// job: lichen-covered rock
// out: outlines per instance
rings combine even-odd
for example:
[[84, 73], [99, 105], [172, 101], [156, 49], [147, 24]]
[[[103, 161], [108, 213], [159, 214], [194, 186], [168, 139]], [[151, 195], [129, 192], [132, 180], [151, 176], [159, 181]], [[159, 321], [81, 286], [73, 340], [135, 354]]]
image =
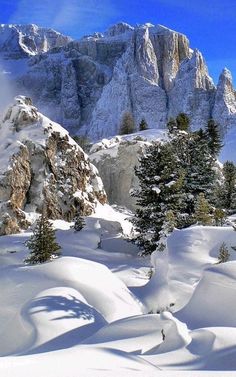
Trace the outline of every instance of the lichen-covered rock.
[[7, 234], [18, 231], [28, 226], [27, 212], [40, 212], [45, 211], [50, 219], [59, 219], [72, 220], [79, 207], [83, 215], [90, 215], [94, 210], [97, 202], [106, 203], [106, 195], [100, 178], [95, 167], [89, 162], [88, 157], [61, 126], [52, 122], [37, 111], [28, 98], [20, 96], [15, 99], [15, 104], [8, 109], [0, 128], [0, 147], [1, 151], [0, 164], [0, 234]]

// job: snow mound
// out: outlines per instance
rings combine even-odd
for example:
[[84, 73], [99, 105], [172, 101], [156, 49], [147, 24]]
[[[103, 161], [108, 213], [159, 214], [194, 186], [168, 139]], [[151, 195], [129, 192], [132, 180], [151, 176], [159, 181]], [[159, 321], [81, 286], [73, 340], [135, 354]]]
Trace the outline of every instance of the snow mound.
[[177, 317], [186, 322], [190, 327], [195, 328], [214, 326], [231, 327], [236, 327], [236, 319], [234, 310], [235, 308], [235, 302], [234, 302], [236, 291], [236, 261], [220, 264], [205, 270], [202, 278], [195, 290], [194, 293], [189, 302], [179, 313], [176, 313]]

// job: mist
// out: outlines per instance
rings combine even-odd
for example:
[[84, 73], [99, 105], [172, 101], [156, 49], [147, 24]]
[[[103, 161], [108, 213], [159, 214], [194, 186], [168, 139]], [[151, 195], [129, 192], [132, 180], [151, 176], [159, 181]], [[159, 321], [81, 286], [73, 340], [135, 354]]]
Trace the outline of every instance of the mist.
[[11, 72], [8, 72], [5, 68], [1, 61], [0, 64], [0, 116], [1, 118], [6, 109], [13, 101], [16, 94], [16, 92], [15, 87], [11, 78]]

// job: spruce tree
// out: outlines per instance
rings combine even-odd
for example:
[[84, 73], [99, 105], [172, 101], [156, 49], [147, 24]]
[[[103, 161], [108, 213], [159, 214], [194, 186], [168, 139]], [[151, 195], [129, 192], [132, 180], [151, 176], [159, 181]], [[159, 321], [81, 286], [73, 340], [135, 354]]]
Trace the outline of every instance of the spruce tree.
[[208, 145], [211, 155], [216, 159], [219, 154], [220, 151], [223, 146], [222, 139], [220, 134], [220, 130], [218, 124], [212, 119], [210, 119], [207, 124], [206, 130], [206, 134], [208, 139]]
[[80, 231], [84, 228], [85, 224], [85, 222], [83, 218], [80, 214], [80, 210], [78, 210], [75, 216], [74, 221], [74, 229], [76, 232]]
[[[144, 254], [150, 254], [156, 249], [162, 249], [162, 243], [161, 238], [165, 231], [165, 227], [169, 226], [173, 219], [178, 217], [184, 196], [182, 189], [184, 177], [184, 173], [180, 167], [178, 159], [176, 159], [171, 143], [161, 144], [156, 143], [147, 148], [146, 153], [141, 157], [139, 167], [135, 169], [138, 179], [139, 177], [140, 190], [132, 195], [137, 197], [138, 208], [132, 220], [137, 234], [134, 240], [140, 247], [144, 248]], [[170, 218], [170, 210], [172, 214]]]
[[194, 216], [197, 223], [201, 225], [211, 225], [212, 223], [212, 219], [210, 213], [211, 208], [203, 193], [200, 193], [197, 198], [195, 206], [195, 211]]
[[45, 214], [42, 214], [36, 222], [35, 229], [34, 227], [33, 234], [25, 244], [30, 251], [30, 255], [26, 258], [25, 262], [31, 264], [39, 264], [51, 260], [53, 256], [57, 256], [60, 255], [60, 247], [56, 241], [55, 232], [52, 225], [47, 218]]
[[139, 126], [139, 131], [143, 131], [148, 129], [148, 125], [145, 119], [143, 118], [140, 123]]
[[130, 112], [125, 112], [122, 117], [119, 133], [120, 135], [129, 134], [133, 133], [135, 130], [135, 124], [133, 116]]
[[190, 120], [188, 116], [186, 115], [188, 114], [183, 113], [179, 113], [179, 114], [176, 118], [177, 128], [182, 131], [188, 131], [189, 129], [190, 124]]
[[224, 263], [228, 261], [230, 256], [230, 255], [229, 251], [225, 243], [223, 242], [221, 246], [220, 246], [218, 259], [218, 263]]
[[226, 220], [226, 215], [224, 210], [220, 208], [216, 208], [214, 211], [214, 217], [215, 225], [218, 226], [223, 226]]
[[236, 211], [236, 167], [233, 162], [229, 161], [226, 161], [223, 166], [223, 171], [222, 169], [223, 177], [223, 183], [219, 188], [219, 203], [223, 209], [224, 207], [228, 213]]

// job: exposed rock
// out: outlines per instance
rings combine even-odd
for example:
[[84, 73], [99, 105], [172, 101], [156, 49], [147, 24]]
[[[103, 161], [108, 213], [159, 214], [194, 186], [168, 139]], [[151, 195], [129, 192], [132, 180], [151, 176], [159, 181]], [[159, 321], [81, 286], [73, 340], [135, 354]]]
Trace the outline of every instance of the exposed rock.
[[162, 140], [166, 138], [165, 132], [156, 130], [155, 133], [153, 130], [152, 136], [148, 130], [135, 135], [114, 137], [108, 140], [104, 139], [100, 142], [92, 146], [90, 153], [90, 159], [97, 168], [101, 177], [110, 203], [125, 206], [133, 211], [136, 207], [136, 198], [130, 195], [139, 188], [139, 181], [135, 174], [135, 166], [138, 166], [140, 157], [143, 153], [147, 145], [154, 140]]
[[197, 129], [201, 127], [205, 127], [211, 115], [212, 107], [214, 102], [215, 88], [213, 81], [209, 76], [206, 64], [201, 54], [198, 50], [195, 50], [190, 59], [185, 59], [182, 63], [175, 79], [173, 87], [169, 95], [169, 117], [176, 117], [181, 111], [187, 114], [191, 120], [191, 125], [192, 129]]
[[51, 29], [43, 28], [37, 26], [33, 24], [25, 25], [12, 25], [0, 24], [0, 52], [4, 57], [6, 59], [12, 59], [10, 58], [18, 59], [37, 54], [42, 52], [46, 52], [52, 48], [63, 46], [68, 43], [71, 39]]
[[[141, 119], [145, 118], [150, 128], [165, 128], [168, 118], [182, 112], [187, 113], [191, 120], [191, 125], [193, 129], [205, 126], [209, 118], [215, 118], [223, 128], [236, 124], [235, 95], [229, 77], [221, 78], [217, 89], [209, 76], [206, 64], [200, 52], [189, 48], [189, 41], [184, 35], [160, 25], [145, 24], [133, 27], [123, 22], [113, 26], [105, 34], [97, 33], [69, 43], [65, 36], [60, 42], [50, 37], [52, 41], [48, 49], [42, 48], [38, 39], [34, 36], [44, 32], [34, 31], [35, 26], [23, 30], [31, 38], [36, 38], [38, 47], [30, 50], [30, 54], [24, 50], [26, 54], [31, 55], [27, 65], [22, 63], [18, 65], [20, 73], [17, 78], [17, 84], [20, 90], [31, 96], [38, 107], [51, 118], [65, 126], [72, 133], [86, 134], [93, 140], [116, 135], [120, 127], [120, 123], [123, 113], [127, 111], [132, 113], [138, 127]], [[14, 45], [6, 43], [10, 51], [14, 49]], [[18, 32], [11, 26], [12, 32]]]
[[29, 224], [27, 220], [27, 212], [35, 211], [41, 213], [43, 208], [50, 219], [59, 219], [72, 220], [79, 206], [81, 214], [88, 215], [93, 212], [98, 201], [102, 203], [106, 203], [106, 195], [100, 178], [95, 167], [89, 161], [87, 156], [79, 146], [69, 137], [68, 132], [39, 113], [28, 98], [20, 96], [16, 98], [15, 104], [9, 108], [0, 129], [1, 138], [0, 177], [0, 234], [8, 234], [26, 228]]
[[222, 132], [225, 133], [231, 124], [235, 121], [236, 107], [236, 94], [233, 87], [232, 80], [232, 76], [229, 70], [225, 68], [222, 72], [220, 76], [215, 97], [215, 101], [212, 115], [215, 120], [220, 124], [222, 128]]

